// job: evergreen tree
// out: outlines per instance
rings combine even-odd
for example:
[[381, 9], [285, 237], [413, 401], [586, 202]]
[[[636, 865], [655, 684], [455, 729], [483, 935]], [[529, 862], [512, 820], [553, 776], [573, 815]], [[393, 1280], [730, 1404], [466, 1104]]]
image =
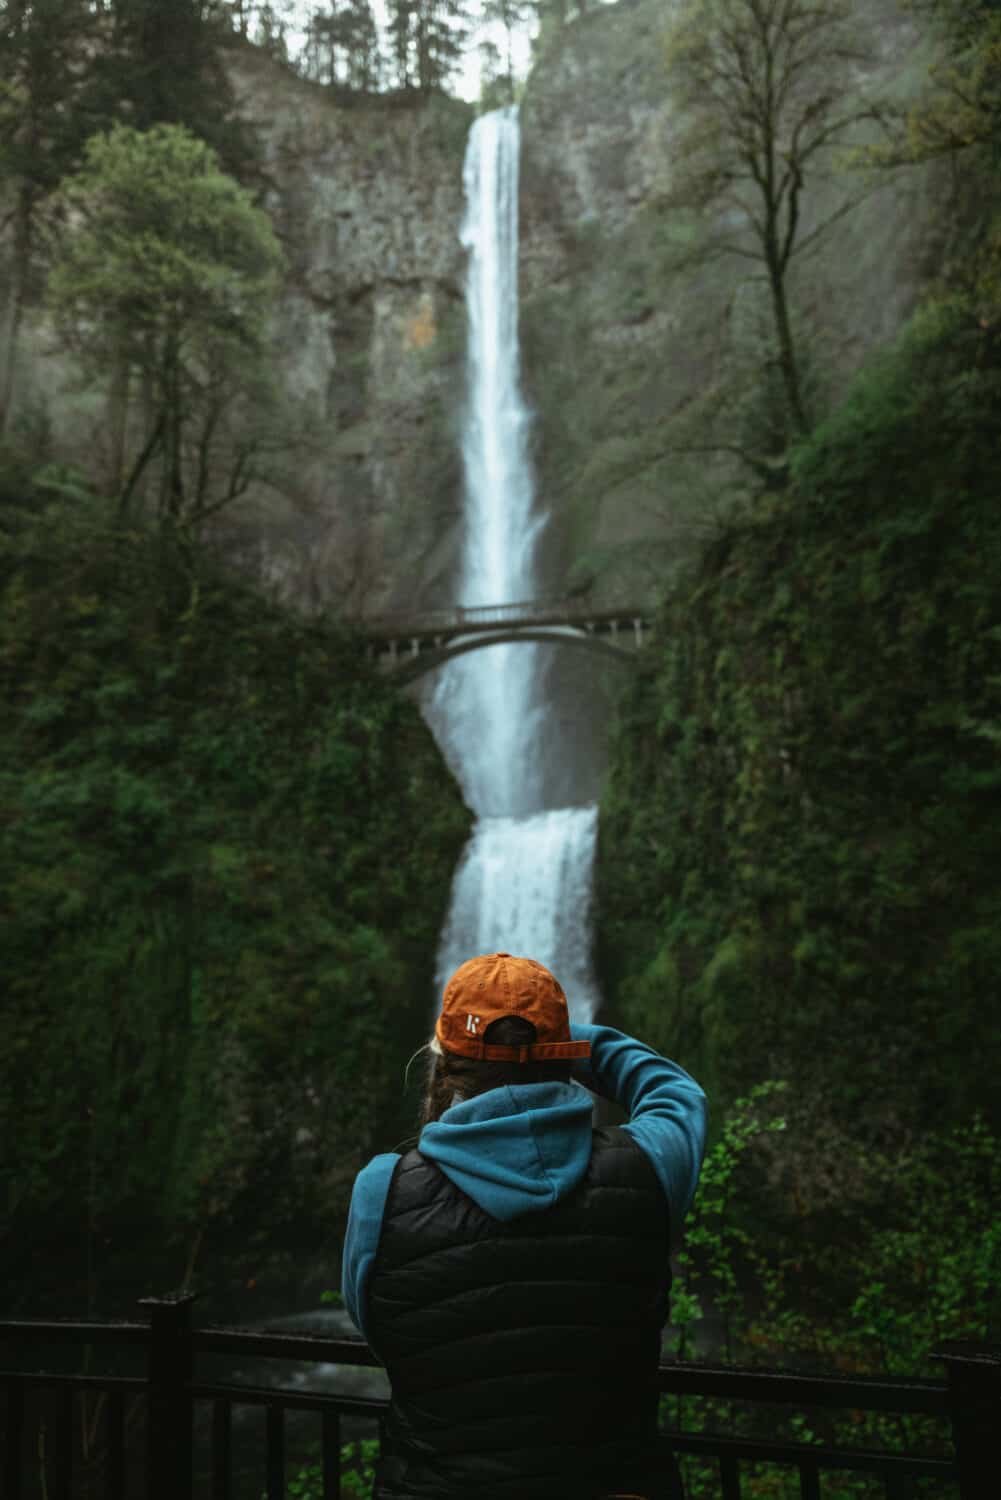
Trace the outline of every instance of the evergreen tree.
[[254, 7], [256, 23], [253, 32], [253, 42], [260, 48], [279, 61], [285, 63], [289, 62], [288, 36], [295, 14], [296, 7], [292, 0], [281, 0], [276, 4], [260, 4]]
[[418, 0], [388, 0], [388, 28], [394, 81], [400, 89], [412, 88], [414, 82], [412, 52], [412, 41], [415, 17]]
[[416, 88], [425, 93], [441, 90], [460, 65], [470, 33], [471, 19], [468, 0], [389, 0], [389, 32], [395, 80], [399, 88]]
[[468, 0], [418, 0], [415, 10], [415, 38], [417, 87], [425, 93], [443, 89], [449, 79], [461, 65], [471, 28]]
[[514, 98], [514, 39], [517, 32], [537, 10], [536, 0], [483, 0], [482, 21], [485, 26], [492, 26], [503, 33], [503, 47], [489, 41], [481, 45], [485, 86], [494, 95], [500, 91], [508, 103]]
[[8, 424], [16, 374], [17, 349], [24, 310], [31, 294], [32, 262], [41, 208], [56, 184], [78, 163], [90, 122], [78, 107], [88, 46], [96, 20], [92, 7], [80, 0], [0, 0], [0, 202], [3, 206], [0, 233], [9, 235], [10, 255], [5, 292], [0, 294], [0, 437]]
[[328, 84], [339, 84], [356, 90], [371, 91], [378, 87], [381, 71], [381, 62], [378, 29], [370, 0], [332, 0], [324, 8], [313, 11], [309, 24], [307, 50], [309, 76]]
[[256, 158], [249, 128], [236, 119], [235, 97], [220, 55], [226, 32], [225, 17], [214, 0], [111, 0], [111, 35], [94, 64], [92, 111], [104, 129], [119, 121], [145, 131], [161, 123], [182, 125], [213, 147], [226, 170], [242, 180], [249, 176]]

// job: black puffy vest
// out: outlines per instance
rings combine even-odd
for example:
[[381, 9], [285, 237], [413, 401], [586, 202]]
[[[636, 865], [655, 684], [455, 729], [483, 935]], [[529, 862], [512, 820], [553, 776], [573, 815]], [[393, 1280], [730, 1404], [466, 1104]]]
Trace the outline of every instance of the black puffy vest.
[[369, 1336], [389, 1372], [393, 1391], [375, 1494], [385, 1500], [584, 1500], [621, 1491], [659, 1499], [676, 1492], [655, 1439], [658, 1399], [656, 1372], [670, 1284], [668, 1204], [649, 1160], [625, 1131], [612, 1128], [594, 1130], [590, 1166], [581, 1184], [558, 1206], [504, 1223], [491, 1218], [416, 1149], [400, 1159], [390, 1187], [368, 1295]]

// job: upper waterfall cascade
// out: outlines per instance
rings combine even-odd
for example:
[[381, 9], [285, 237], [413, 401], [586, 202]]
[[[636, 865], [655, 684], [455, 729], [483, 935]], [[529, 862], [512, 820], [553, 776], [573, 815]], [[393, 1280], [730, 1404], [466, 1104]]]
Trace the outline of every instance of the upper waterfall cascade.
[[[550, 967], [565, 986], [574, 1018], [590, 1019], [599, 999], [590, 961], [589, 911], [597, 820], [596, 806], [546, 807], [541, 730], [546, 716], [542, 646], [493, 645], [444, 666], [425, 712], [478, 821], [456, 877], [438, 960], [439, 991], [454, 967], [473, 954], [500, 949], [533, 957]], [[467, 252], [468, 388], [462, 437], [465, 507], [460, 601], [467, 608], [538, 596], [538, 544], [547, 519], [536, 506], [528, 443], [530, 418], [521, 394], [518, 331], [518, 178], [520, 135], [517, 109], [512, 107], [479, 117], [471, 129], [464, 165], [466, 212], [460, 235]]]

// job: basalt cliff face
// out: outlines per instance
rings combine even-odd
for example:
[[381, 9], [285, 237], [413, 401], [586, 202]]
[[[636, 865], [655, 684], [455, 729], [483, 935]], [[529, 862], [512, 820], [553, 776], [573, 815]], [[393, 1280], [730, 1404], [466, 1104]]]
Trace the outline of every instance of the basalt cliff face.
[[[219, 524], [218, 540], [237, 562], [262, 574], [290, 601], [368, 615], [451, 602], [462, 526], [458, 434], [464, 383], [462, 160], [472, 107], [453, 100], [404, 105], [382, 100], [346, 104], [246, 47], [232, 55], [231, 72], [242, 106], [258, 127], [270, 186], [266, 199], [290, 267], [278, 315], [278, 376], [307, 435]], [[721, 387], [752, 341], [761, 300], [750, 262], [714, 260], [678, 276], [665, 273], [678, 242], [661, 204], [674, 168], [680, 122], [664, 80], [664, 0], [620, 0], [562, 28], [546, 45], [529, 80], [522, 109], [522, 339], [526, 389], [534, 412], [533, 449], [540, 493], [552, 516], [545, 563], [551, 587], [616, 595], [643, 590], [712, 515], [727, 476], [726, 461], [678, 459], [671, 421]], [[841, 221], [796, 268], [793, 302], [828, 400], [871, 348], [892, 336], [912, 308], [940, 253], [943, 230], [934, 171], [900, 171]], [[81, 390], [36, 316], [26, 327], [21, 378], [22, 406], [51, 438], [53, 455], [100, 467], [109, 428], [105, 393]], [[874, 42], [868, 73], [896, 89], [919, 86], [927, 57], [901, 3], [879, 0], [865, 9]], [[834, 177], [804, 195], [805, 234], [838, 202], [845, 185]]]
[[377, 101], [337, 105], [326, 90], [296, 78], [247, 48], [230, 69], [243, 109], [257, 124], [272, 187], [265, 200], [286, 251], [289, 271], [279, 314], [279, 354], [285, 388], [308, 423], [310, 440], [278, 468], [279, 482], [227, 517], [221, 539], [293, 601], [365, 615], [429, 605], [443, 588], [459, 523], [460, 473], [455, 417], [462, 391], [464, 320], [462, 301], [463, 254], [457, 237], [462, 208], [462, 157], [472, 109], [458, 101], [438, 99], [416, 106]]

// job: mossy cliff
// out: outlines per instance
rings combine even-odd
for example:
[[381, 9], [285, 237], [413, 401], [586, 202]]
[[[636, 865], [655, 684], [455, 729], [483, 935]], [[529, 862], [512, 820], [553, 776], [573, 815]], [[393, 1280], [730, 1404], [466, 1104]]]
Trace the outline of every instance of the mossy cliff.
[[1001, 1039], [997, 989], [1001, 958], [1001, 904], [996, 865], [1001, 828], [1001, 681], [999, 677], [1001, 532], [997, 493], [1001, 352], [995, 318], [958, 296], [931, 304], [917, 316], [896, 348], [869, 363], [838, 410], [795, 452], [791, 485], [724, 530], [663, 607], [650, 653], [623, 705], [602, 812], [598, 869], [598, 940], [608, 992], [623, 1023], [684, 1060], [707, 1085], [718, 1121], [729, 1100], [769, 1076], [790, 1080], [790, 1111], [799, 1123], [797, 1203], [814, 1208], [839, 1197], [863, 1153], [900, 1144], [982, 1110], [997, 1121]]
[[319, 615], [307, 622], [209, 564], [194, 561], [155, 532], [120, 529], [97, 499], [77, 490], [60, 499], [27, 481], [0, 508], [0, 889], [3, 1067], [0, 1071], [0, 1169], [6, 1210], [0, 1257], [8, 1305], [128, 1312], [128, 1294], [161, 1290], [189, 1278], [217, 1294], [288, 1267], [291, 1297], [313, 1266], [321, 1287], [336, 1284], [342, 1226], [353, 1176], [370, 1154], [406, 1134], [415, 1102], [403, 1100], [403, 1066], [427, 1033], [435, 949], [454, 866], [471, 820], [416, 708], [365, 662], [364, 645]]

